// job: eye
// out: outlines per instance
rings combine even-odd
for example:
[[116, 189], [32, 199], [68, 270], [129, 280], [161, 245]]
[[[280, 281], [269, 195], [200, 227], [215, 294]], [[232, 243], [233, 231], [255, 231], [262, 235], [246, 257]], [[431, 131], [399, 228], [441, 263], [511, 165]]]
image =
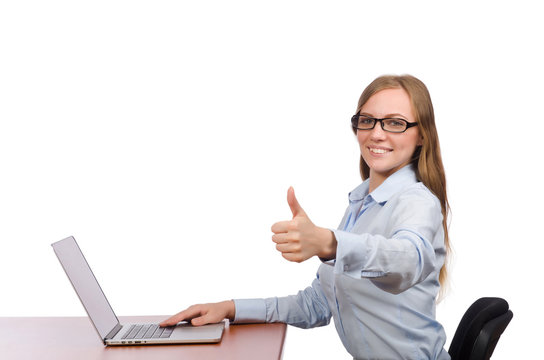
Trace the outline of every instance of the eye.
[[385, 124], [387, 127], [394, 128], [403, 128], [406, 126], [406, 122], [404, 120], [400, 119], [387, 119], [386, 121], [385, 119]]
[[375, 119], [367, 117], [363, 116], [360, 116], [359, 119], [359, 125], [372, 125]]

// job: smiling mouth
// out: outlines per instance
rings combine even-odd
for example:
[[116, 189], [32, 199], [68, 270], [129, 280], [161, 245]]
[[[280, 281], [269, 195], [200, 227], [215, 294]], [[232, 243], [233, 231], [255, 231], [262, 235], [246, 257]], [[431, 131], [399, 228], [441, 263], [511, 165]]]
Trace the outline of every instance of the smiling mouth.
[[369, 150], [371, 153], [380, 154], [384, 154], [391, 151], [393, 150], [389, 150], [378, 148], [369, 148]]

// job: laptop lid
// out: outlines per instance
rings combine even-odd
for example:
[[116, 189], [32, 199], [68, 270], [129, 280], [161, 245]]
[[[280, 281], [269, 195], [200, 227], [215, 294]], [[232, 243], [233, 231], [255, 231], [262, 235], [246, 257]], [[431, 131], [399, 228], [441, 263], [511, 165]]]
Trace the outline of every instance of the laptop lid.
[[120, 327], [119, 321], [104, 294], [86, 260], [74, 238], [71, 236], [52, 244], [54, 250], [72, 285], [84, 307], [96, 330], [103, 341], [108, 338], [114, 329]]

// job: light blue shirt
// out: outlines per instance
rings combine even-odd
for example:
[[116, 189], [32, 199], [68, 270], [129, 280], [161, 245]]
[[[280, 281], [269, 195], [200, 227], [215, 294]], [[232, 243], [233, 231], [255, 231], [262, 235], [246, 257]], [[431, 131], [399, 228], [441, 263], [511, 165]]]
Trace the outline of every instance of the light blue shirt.
[[297, 327], [306, 328], [327, 325], [333, 316], [336, 329], [345, 348], [355, 359], [451, 359], [444, 347], [446, 338], [444, 328], [435, 320], [435, 304], [439, 289], [439, 272], [444, 262], [445, 252], [440, 201], [421, 183], [417, 181], [414, 169], [409, 164], [391, 175], [369, 195], [369, 180], [365, 181], [349, 194], [349, 205], [337, 231], [333, 229], [337, 242], [336, 259], [324, 262], [318, 269], [317, 277], [310, 286], [296, 295], [263, 299], [235, 299], [236, 315], [234, 323], [261, 322], [283, 322]]

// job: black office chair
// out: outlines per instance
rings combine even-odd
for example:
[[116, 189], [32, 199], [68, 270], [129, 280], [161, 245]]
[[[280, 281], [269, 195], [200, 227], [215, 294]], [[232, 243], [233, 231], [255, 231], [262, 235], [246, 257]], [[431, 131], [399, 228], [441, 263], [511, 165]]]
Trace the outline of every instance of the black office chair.
[[508, 302], [501, 298], [487, 297], [479, 299], [470, 306], [461, 320], [453, 338], [448, 352], [453, 360], [489, 360], [501, 335], [513, 317], [513, 313], [509, 309]]

